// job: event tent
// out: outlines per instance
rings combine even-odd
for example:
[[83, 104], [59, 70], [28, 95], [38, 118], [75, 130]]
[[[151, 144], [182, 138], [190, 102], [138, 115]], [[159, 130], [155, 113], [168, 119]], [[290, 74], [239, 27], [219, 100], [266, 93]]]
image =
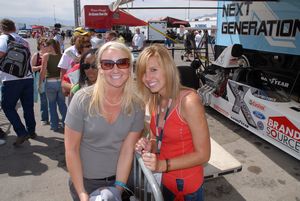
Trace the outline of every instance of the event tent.
[[135, 26], [146, 26], [147, 24], [148, 23], [144, 21], [135, 17], [127, 12], [123, 10], [119, 9], [113, 13], [112, 20], [112, 24], [114, 25], [118, 25]]
[[167, 23], [167, 27], [179, 27], [180, 25], [184, 25], [186, 27], [190, 27], [190, 25], [188, 21], [178, 19], [170, 17], [164, 17], [166, 18], [162, 18], [161, 21], [166, 21]]
[[133, 26], [144, 26], [148, 23], [144, 21], [135, 17], [127, 12], [121, 9], [118, 9], [113, 12], [114, 11], [111, 11], [107, 5], [85, 5], [83, 11], [82, 18], [83, 16], [83, 26], [87, 28], [100, 29], [110, 29], [114, 26], [116, 25]]

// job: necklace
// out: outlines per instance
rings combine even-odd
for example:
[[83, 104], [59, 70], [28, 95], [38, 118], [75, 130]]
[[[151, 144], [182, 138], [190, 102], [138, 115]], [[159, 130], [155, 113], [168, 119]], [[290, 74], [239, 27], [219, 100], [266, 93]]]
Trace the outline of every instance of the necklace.
[[104, 98], [105, 102], [112, 106], [117, 106], [121, 104], [122, 100], [120, 97], [120, 100], [114, 103], [106, 98], [105, 96]]
[[160, 104], [157, 105], [158, 109], [157, 108], [158, 113], [156, 115], [156, 136], [157, 152], [159, 155], [161, 146], [164, 133], [164, 129], [165, 123], [167, 119], [169, 112], [170, 109], [172, 104], [172, 100], [170, 97], [168, 103], [166, 110], [165, 116], [164, 116], [162, 124], [160, 131], [159, 130], [160, 111], [161, 110], [160, 108]]

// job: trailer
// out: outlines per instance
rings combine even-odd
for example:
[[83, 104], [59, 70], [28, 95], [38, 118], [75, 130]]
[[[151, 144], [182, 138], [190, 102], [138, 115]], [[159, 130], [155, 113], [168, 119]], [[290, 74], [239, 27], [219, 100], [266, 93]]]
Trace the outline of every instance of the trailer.
[[149, 42], [163, 42], [165, 39], [166, 34], [167, 30], [167, 22], [165, 21], [148, 21], [148, 26], [147, 33], [148, 31], [147, 36], [148, 36], [147, 39]]
[[300, 160], [300, 49], [300, 22], [299, 18], [300, 8], [300, 2], [289, 0], [279, 1], [261, 1], [257, 2], [245, 1], [218, 1], [218, 7], [223, 8], [218, 10], [215, 56], [216, 60], [204, 70], [198, 69], [201, 87], [198, 91], [205, 105], [211, 107], [231, 120], [299, 160]]

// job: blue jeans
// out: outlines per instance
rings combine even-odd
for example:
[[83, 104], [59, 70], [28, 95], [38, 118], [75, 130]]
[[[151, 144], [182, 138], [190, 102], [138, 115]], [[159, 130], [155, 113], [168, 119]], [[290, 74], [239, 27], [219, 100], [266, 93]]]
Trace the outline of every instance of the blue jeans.
[[66, 104], [65, 103], [65, 97], [62, 92], [61, 85], [61, 81], [59, 80], [46, 80], [46, 83], [45, 88], [49, 106], [50, 116], [50, 123], [51, 129], [56, 130], [58, 129], [59, 121], [59, 119], [57, 111], [57, 105], [58, 107], [62, 118], [62, 122], [64, 122], [66, 116], [67, 108]]
[[[19, 137], [34, 133], [36, 125], [34, 113], [33, 88], [33, 79], [23, 79], [21, 80], [17, 80], [7, 81], [3, 82], [3, 85], [1, 89], [2, 93], [2, 103], [1, 101], [2, 108], [7, 118], [13, 126], [14, 130]], [[16, 110], [16, 105], [19, 99], [23, 109], [26, 128], [23, 124]]]
[[40, 99], [40, 109], [41, 117], [41, 121], [47, 121], [47, 122], [49, 121], [48, 106], [48, 102], [46, 94], [46, 92], [42, 92], [44, 93], [39, 93]]
[[[184, 195], [184, 201], [204, 201], [203, 194], [203, 184], [198, 190], [190, 194]], [[172, 191], [171, 191], [164, 186], [162, 188], [162, 193], [165, 201], [173, 201], [175, 198], [175, 196]]]

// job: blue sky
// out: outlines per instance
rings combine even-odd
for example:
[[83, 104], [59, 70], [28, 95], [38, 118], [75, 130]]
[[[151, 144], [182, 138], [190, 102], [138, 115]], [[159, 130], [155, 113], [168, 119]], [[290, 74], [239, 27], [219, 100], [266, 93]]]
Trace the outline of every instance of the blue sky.
[[[56, 17], [57, 19], [72, 20], [74, 19], [73, 8], [73, 0], [10, 0], [6, 1], [1, 1], [0, 13], [0, 17], [11, 17], [9, 16], [18, 17], [30, 17], [34, 18], [51, 17]], [[150, 18], [160, 17], [167, 16], [171, 16], [183, 19], [199, 16], [206, 14], [216, 13], [216, 10], [194, 10], [188, 10], [129, 10], [129, 12], [139, 18], [146, 20]], [[206, 6], [216, 6], [216, 1], [186, 0], [135, 0], [133, 3], [134, 6], [142, 7], [153, 6], [189, 6], [193, 7]], [[113, 0], [81, 0], [81, 6], [88, 4], [90, 5], [95, 4], [109, 4]]]

